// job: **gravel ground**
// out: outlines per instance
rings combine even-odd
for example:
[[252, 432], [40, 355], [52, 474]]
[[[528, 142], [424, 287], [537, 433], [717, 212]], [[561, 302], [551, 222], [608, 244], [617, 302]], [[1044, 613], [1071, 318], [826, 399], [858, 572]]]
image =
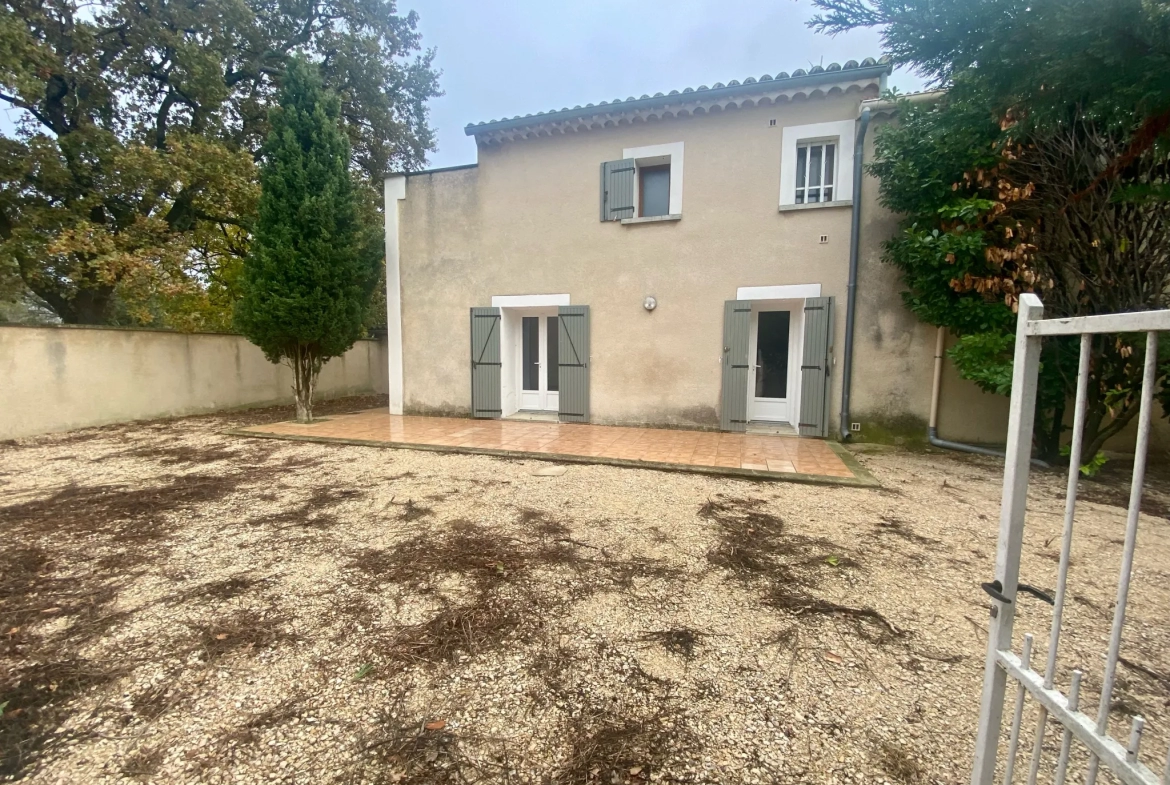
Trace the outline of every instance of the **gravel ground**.
[[[39, 782], [633, 783], [654, 782], [964, 782], [970, 765], [986, 636], [987, 602], [978, 585], [992, 576], [1001, 468], [990, 458], [857, 446], [858, 459], [884, 484], [882, 489], [822, 487], [584, 465], [567, 466], [560, 476], [535, 475], [545, 462], [226, 437], [222, 429], [289, 417], [283, 409], [91, 429], [0, 444], [0, 778]], [[1144, 747], [1155, 769], [1170, 736], [1170, 476], [1155, 471], [1146, 503], [1114, 707], [1119, 736], [1135, 711], [1147, 719]], [[1096, 707], [1124, 529], [1125, 467], [1111, 464], [1101, 478], [1083, 484], [1058, 685], [1076, 665], [1086, 669], [1083, 706]], [[1034, 586], [1054, 586], [1064, 484], [1061, 474], [1044, 473], [1034, 478], [1021, 575]], [[1049, 607], [1023, 598], [1017, 632], [1036, 631], [1038, 657], [1044, 656]], [[1044, 744], [1045, 771], [1061, 739], [1050, 731]], [[352, 399], [332, 404], [334, 412], [376, 404]]]

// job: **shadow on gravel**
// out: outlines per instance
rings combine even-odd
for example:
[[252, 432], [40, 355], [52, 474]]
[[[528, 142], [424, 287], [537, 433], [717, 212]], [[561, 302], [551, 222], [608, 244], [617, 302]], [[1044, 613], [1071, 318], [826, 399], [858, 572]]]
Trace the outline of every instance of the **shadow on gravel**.
[[[522, 537], [507, 536], [465, 519], [432, 526], [392, 547], [383, 550], [369, 549], [354, 553], [347, 566], [344, 580], [366, 593], [382, 593], [388, 588], [436, 598], [441, 608], [423, 623], [398, 626], [378, 634], [378, 656], [399, 661], [449, 662], [499, 649], [504, 645], [531, 641], [541, 634], [549, 615], [561, 612], [569, 604], [601, 591], [629, 588], [636, 580], [670, 581], [682, 577], [682, 570], [655, 559], [638, 558], [622, 559], [571, 538], [568, 526], [539, 511], [522, 510], [519, 517], [530, 533]], [[380, 609], [365, 603], [354, 603], [352, 624], [369, 628]], [[454, 578], [463, 590], [443, 594], [438, 588]]]
[[862, 565], [845, 547], [828, 539], [788, 533], [781, 517], [767, 511], [765, 500], [718, 495], [701, 506], [697, 514], [717, 526], [718, 544], [708, 552], [707, 559], [712, 565], [726, 571], [739, 580], [762, 586], [762, 599], [766, 604], [796, 616], [842, 618], [852, 622], [860, 636], [874, 643], [885, 643], [904, 634], [873, 607], [844, 605], [818, 597], [813, 593], [822, 582], [842, 570], [859, 569]]
[[284, 506], [279, 511], [251, 518], [247, 521], [247, 525], [270, 525], [278, 530], [293, 528], [316, 529], [327, 529], [336, 525], [339, 519], [332, 509], [346, 502], [358, 500], [366, 497], [367, 492], [359, 489], [338, 489], [331, 486], [320, 486], [312, 489], [309, 497], [298, 503]]
[[648, 783], [673, 755], [693, 742], [681, 724], [683, 712], [660, 707], [646, 718], [619, 717], [607, 712], [584, 713], [573, 722], [569, 735], [571, 747], [568, 759], [553, 781], [579, 783]]
[[[167, 550], [167, 540], [178, 531], [166, 514], [194, 509], [217, 501], [276, 470], [266, 467], [220, 475], [196, 474], [174, 477], [166, 484], [147, 488], [122, 485], [66, 486], [49, 495], [0, 507], [10, 545], [0, 552], [0, 677], [0, 776], [17, 778], [50, 749], [86, 734], [95, 713], [85, 722], [74, 723], [69, 733], [58, 732], [74, 712], [70, 701], [127, 673], [136, 662], [133, 650], [114, 661], [91, 657], [83, 653], [134, 612], [112, 610], [121, 589]], [[210, 652], [237, 643], [240, 631], [216, 641], [219, 632], [210, 632], [212, 641], [203, 643]], [[212, 594], [232, 595], [238, 584], [205, 587]], [[265, 633], [262, 624], [246, 634], [254, 638]]]
[[359, 743], [358, 753], [350, 762], [347, 782], [390, 782], [402, 785], [429, 785], [433, 783], [458, 783], [513, 782], [511, 756], [504, 741], [467, 731], [441, 718], [408, 716], [400, 694], [392, 705], [380, 713], [373, 728]]
[[657, 643], [670, 653], [678, 655], [688, 660], [693, 659], [695, 646], [708, 635], [688, 628], [674, 628], [672, 629], [651, 632], [641, 637], [641, 641], [651, 643]]

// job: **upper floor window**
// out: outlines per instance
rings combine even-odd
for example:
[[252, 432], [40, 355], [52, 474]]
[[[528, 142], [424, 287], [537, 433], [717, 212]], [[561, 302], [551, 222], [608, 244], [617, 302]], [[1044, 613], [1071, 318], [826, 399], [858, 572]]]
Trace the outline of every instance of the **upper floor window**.
[[623, 149], [623, 159], [601, 163], [601, 220], [634, 223], [646, 221], [669, 221], [682, 219], [683, 142], [678, 142]]
[[854, 197], [851, 173], [854, 165], [855, 120], [843, 120], [803, 125], [784, 126], [781, 144], [779, 210], [784, 211], [849, 205]]
[[831, 141], [803, 142], [798, 144], [796, 150], [796, 178], [794, 196], [794, 204], [803, 204], [834, 201], [834, 195], [836, 179], [836, 152], [837, 144], [835, 140]]

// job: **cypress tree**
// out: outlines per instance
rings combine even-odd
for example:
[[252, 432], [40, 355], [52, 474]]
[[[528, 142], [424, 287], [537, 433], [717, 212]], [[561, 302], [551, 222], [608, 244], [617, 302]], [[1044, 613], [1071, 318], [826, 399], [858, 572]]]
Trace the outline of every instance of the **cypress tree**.
[[375, 228], [363, 219], [359, 195], [350, 171], [350, 143], [338, 123], [340, 104], [338, 98], [324, 90], [314, 65], [298, 58], [289, 63], [277, 106], [270, 113], [271, 130], [263, 148], [260, 202], [251, 248], [243, 268], [242, 295], [234, 310], [235, 328], [262, 349], [269, 362], [287, 364], [293, 371], [298, 422], [312, 420], [313, 393], [321, 367], [331, 358], [344, 354], [364, 332], [364, 321], [380, 270], [381, 250]]

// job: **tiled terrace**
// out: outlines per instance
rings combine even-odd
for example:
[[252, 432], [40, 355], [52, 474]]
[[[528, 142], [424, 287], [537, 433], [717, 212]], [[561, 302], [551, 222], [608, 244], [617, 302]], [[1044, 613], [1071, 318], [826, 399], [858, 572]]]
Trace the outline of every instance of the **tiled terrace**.
[[877, 484], [842, 446], [827, 441], [770, 435], [623, 427], [510, 420], [477, 420], [457, 418], [390, 415], [384, 408], [328, 417], [310, 424], [283, 422], [240, 429], [236, 434], [328, 442], [551, 459], [576, 462], [627, 465], [674, 470], [856, 485]]

